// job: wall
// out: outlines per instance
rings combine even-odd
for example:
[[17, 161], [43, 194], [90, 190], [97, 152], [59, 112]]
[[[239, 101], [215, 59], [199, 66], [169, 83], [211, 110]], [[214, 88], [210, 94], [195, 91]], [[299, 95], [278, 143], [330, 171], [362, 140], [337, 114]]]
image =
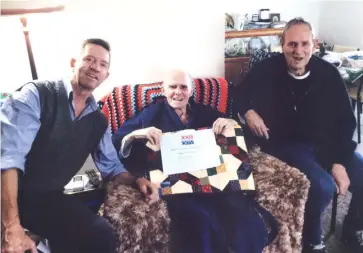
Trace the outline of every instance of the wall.
[[[319, 19], [319, 12], [320, 14], [319, 5], [319, 0], [273, 0], [275, 1], [267, 0], [247, 1], [232, 0], [228, 0], [225, 5], [223, 9], [229, 12], [237, 12], [253, 14], [258, 14], [258, 10], [262, 8], [269, 8], [271, 13], [280, 13], [281, 20], [287, 21], [295, 17], [300, 16], [309, 21], [313, 24], [315, 29], [318, 30], [317, 23]], [[248, 16], [251, 18], [251, 15]]]
[[17, 88], [27, 80], [31, 79], [31, 75], [28, 58], [26, 56], [27, 53], [25, 43], [24, 36], [22, 32], [22, 26], [18, 18], [13, 17], [9, 18], [0, 17], [0, 86], [0, 92], [9, 92]]
[[354, 47], [358, 48], [363, 49], [363, 24], [362, 20], [363, 8], [363, 0], [357, 1], [322, 1], [320, 4], [320, 12], [318, 24], [319, 24], [320, 39], [327, 41], [330, 44], [335, 44]]
[[[81, 40], [87, 37], [97, 36], [102, 37], [110, 41], [112, 49], [111, 75], [104, 85], [94, 92], [97, 99], [114, 86], [130, 83], [137, 83], [159, 81], [164, 70], [168, 68], [182, 68], [188, 71], [194, 76], [202, 77], [213, 76], [224, 76], [224, 12], [257, 13], [259, 8], [270, 8], [272, 12], [281, 13], [282, 20], [287, 20], [295, 16], [302, 16], [315, 23], [318, 19], [317, 3], [313, 1], [295, 0], [287, 1], [258, 1], [250, 2], [231, 0], [214, 2], [205, 0], [117, 0], [97, 1], [71, 0], [64, 12], [41, 15], [33, 15], [29, 17], [29, 26], [39, 78], [41, 79], [58, 76], [68, 71], [70, 57], [77, 52]], [[0, 68], [6, 70], [6, 75], [0, 75], [0, 91], [12, 91], [25, 80], [31, 78], [30, 73], [24, 67], [29, 63], [24, 53], [25, 48], [20, 24], [16, 18], [0, 17], [0, 29], [5, 30], [12, 36], [12, 41], [0, 39]], [[9, 50], [11, 47], [17, 50]]]

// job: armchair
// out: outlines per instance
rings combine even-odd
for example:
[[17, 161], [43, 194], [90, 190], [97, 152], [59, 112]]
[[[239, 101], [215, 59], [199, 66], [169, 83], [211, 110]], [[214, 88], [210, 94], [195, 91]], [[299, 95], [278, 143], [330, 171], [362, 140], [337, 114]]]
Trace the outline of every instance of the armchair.
[[[274, 242], [264, 249], [264, 253], [296, 253], [301, 252], [301, 239], [304, 216], [304, 210], [309, 187], [309, 182], [301, 172], [254, 148], [248, 153], [255, 171], [255, 180], [257, 187], [258, 201], [275, 216], [278, 221], [280, 228], [278, 235]], [[132, 189], [125, 187], [117, 188], [110, 186], [104, 205], [104, 217], [114, 225], [119, 241], [119, 252], [156, 252], [167, 252], [166, 245], [169, 240], [168, 233], [169, 220], [165, 204], [162, 200], [155, 206], [147, 207], [140, 202], [142, 196], [134, 193]], [[162, 99], [161, 88], [162, 83], [154, 83], [150, 84], [144, 84], [126, 85], [114, 88], [112, 92], [108, 94], [99, 101], [100, 108], [109, 119], [109, 127], [113, 133], [128, 119], [157, 99]], [[234, 118], [232, 103], [233, 86], [222, 78], [210, 78], [208, 79], [195, 79], [195, 88], [193, 98], [197, 103], [207, 104]], [[116, 204], [116, 195], [124, 198], [121, 204]], [[135, 219], [131, 217], [143, 217], [143, 219]]]

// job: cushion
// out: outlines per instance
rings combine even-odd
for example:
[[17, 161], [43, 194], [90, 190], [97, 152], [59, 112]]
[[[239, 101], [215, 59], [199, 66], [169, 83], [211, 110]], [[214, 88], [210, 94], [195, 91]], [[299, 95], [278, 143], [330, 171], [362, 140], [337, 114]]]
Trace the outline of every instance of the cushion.
[[[162, 82], [157, 82], [157, 83], [126, 85], [116, 87], [108, 94], [103, 97], [98, 103], [99, 107], [109, 120], [109, 126], [113, 135], [124, 122], [132, 117], [146, 107], [152, 103], [165, 98], [162, 93]], [[202, 103], [210, 106], [229, 116], [232, 116], [232, 100], [230, 99], [231, 87], [225, 79], [221, 78], [206, 78], [204, 79], [194, 79], [195, 86], [194, 84], [193, 100], [198, 103]]]

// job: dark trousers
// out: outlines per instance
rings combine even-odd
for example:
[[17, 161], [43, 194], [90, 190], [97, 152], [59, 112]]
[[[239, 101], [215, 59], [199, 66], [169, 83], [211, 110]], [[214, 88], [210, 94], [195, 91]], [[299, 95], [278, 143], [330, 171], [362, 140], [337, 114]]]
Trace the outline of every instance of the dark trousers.
[[254, 208], [246, 202], [243, 195], [203, 195], [175, 195], [168, 198], [167, 204], [172, 223], [172, 234], [177, 234], [179, 238], [177, 247], [180, 253], [224, 253], [229, 252], [228, 248], [232, 249], [234, 253], [261, 253], [267, 242], [267, 230], [263, 220]]
[[[331, 174], [321, 167], [321, 166], [317, 161], [312, 148], [308, 145], [298, 143], [293, 144], [288, 144], [262, 150], [276, 157], [294, 167], [295, 167], [305, 174], [311, 183], [308, 199], [306, 204], [305, 217], [303, 236], [304, 243], [309, 244], [320, 244], [322, 239], [322, 214], [332, 199], [333, 195], [336, 191], [336, 185]], [[358, 217], [363, 213], [363, 158], [357, 153], [355, 153], [351, 161], [346, 168], [347, 173], [351, 181], [351, 184], [349, 189], [352, 193], [352, 199], [347, 219], [354, 223], [356, 227], [363, 225], [362, 217]]]
[[49, 240], [52, 253], [87, 253], [114, 253], [116, 249], [115, 235], [111, 226], [107, 221], [88, 208], [88, 206], [74, 196], [64, 194], [58, 191], [44, 193], [24, 192], [19, 197], [19, 205], [21, 218], [23, 227], [28, 229], [38, 235], [46, 238]]

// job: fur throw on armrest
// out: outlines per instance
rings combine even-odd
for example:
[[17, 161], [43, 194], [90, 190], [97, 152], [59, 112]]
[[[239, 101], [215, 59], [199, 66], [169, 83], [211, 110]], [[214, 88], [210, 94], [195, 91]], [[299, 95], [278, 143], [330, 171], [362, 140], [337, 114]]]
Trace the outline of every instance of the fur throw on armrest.
[[275, 241], [264, 250], [264, 253], [301, 253], [301, 248], [302, 231], [303, 229], [305, 204], [307, 200], [310, 183], [306, 176], [297, 169], [286, 164], [278, 159], [260, 151], [258, 147], [253, 147], [249, 154], [251, 164], [254, 169], [254, 173], [259, 203], [265, 208], [272, 213], [279, 223], [279, 232]]
[[161, 200], [151, 205], [146, 203], [142, 194], [138, 191], [131, 187], [123, 185], [114, 185], [114, 183], [110, 183], [104, 206], [103, 216], [108, 220], [115, 230], [117, 246], [117, 253], [167, 253], [169, 250], [169, 226], [170, 220], [165, 203]]

